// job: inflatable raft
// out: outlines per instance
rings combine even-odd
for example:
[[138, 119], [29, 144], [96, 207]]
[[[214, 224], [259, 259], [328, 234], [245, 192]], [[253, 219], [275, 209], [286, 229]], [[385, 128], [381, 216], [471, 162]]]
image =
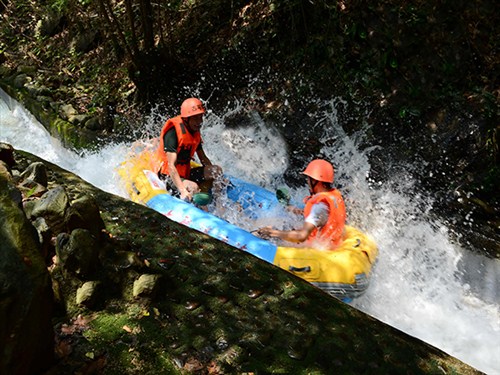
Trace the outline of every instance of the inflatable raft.
[[[283, 247], [255, 236], [249, 232], [193, 205], [170, 195], [165, 188], [164, 183], [159, 179], [151, 162], [151, 153], [144, 152], [122, 163], [118, 170], [126, 191], [132, 201], [145, 205], [161, 213], [170, 219], [238, 248], [294, 274], [320, 288], [331, 295], [344, 301], [348, 301], [363, 294], [369, 285], [369, 277], [378, 252], [376, 244], [366, 235], [351, 226], [346, 226], [344, 239], [340, 247], [333, 251], [299, 247]], [[236, 178], [226, 176], [229, 181], [227, 188], [227, 197], [238, 204], [243, 213], [252, 216], [269, 213], [280, 204], [275, 194], [261, 187], [248, 183]]]

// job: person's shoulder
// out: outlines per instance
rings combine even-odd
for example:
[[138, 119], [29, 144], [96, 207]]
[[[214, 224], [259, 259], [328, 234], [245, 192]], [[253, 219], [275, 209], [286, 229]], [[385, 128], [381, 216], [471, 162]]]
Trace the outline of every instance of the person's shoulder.
[[178, 123], [182, 122], [182, 118], [179, 114], [178, 116], [171, 117], [166, 120], [167, 124], [169, 122]]
[[180, 115], [175, 117], [167, 119], [166, 123], [165, 121], [164, 130], [166, 127], [167, 131], [169, 131], [181, 125], [183, 121]]
[[317, 202], [312, 206], [316, 209], [324, 209], [328, 210], [329, 208], [328, 204], [324, 201], [319, 201]]
[[174, 152], [177, 150], [178, 142], [178, 138], [177, 133], [175, 127], [172, 127], [166, 131], [163, 137], [165, 151], [170, 152]]
[[332, 196], [335, 196], [333, 197], [343, 199], [343, 195], [341, 191], [337, 188], [334, 188], [332, 191]]

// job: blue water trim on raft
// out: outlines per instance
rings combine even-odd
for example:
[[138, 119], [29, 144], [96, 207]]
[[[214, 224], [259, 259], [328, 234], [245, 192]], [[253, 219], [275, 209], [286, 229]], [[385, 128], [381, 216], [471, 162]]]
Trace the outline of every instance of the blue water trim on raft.
[[244, 181], [234, 177], [229, 177], [230, 182], [227, 188], [227, 194], [228, 198], [237, 203], [247, 212], [252, 216], [258, 217], [260, 213], [271, 210], [280, 204], [275, 194], [270, 191], [263, 188]]
[[151, 208], [161, 213], [170, 219], [174, 221], [217, 239], [237, 248], [248, 252], [259, 258], [273, 264], [276, 255], [277, 246], [274, 244], [257, 237], [246, 231], [228, 222], [198, 208], [191, 204], [181, 200], [168, 194], [160, 194], [150, 199], [146, 204]]
[[[237, 203], [244, 209], [247, 216], [256, 219], [262, 216], [265, 212], [274, 211], [276, 207], [283, 204], [277, 198], [276, 194], [264, 188], [242, 180], [231, 176], [228, 176], [230, 183], [227, 189], [227, 194], [228, 198]], [[303, 203], [290, 200], [289, 204], [301, 208], [305, 207]]]

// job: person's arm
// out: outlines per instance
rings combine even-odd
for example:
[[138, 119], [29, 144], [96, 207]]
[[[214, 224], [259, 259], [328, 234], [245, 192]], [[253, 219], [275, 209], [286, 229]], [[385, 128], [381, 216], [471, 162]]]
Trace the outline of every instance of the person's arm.
[[200, 143], [196, 151], [198, 157], [200, 161], [203, 166], [211, 166], [212, 164], [211, 162], [205, 153]]
[[180, 199], [191, 201], [192, 197], [191, 193], [187, 190], [175, 166], [177, 158], [177, 153], [173, 152], [166, 152], [168, 165], [168, 169], [169, 175], [180, 194]]
[[274, 229], [271, 227], [265, 227], [261, 228], [257, 231], [258, 235], [263, 238], [267, 238], [271, 237], [278, 238], [282, 240], [291, 242], [300, 243], [305, 241], [316, 227], [312, 224], [308, 222], [304, 222], [303, 227], [297, 230], [285, 231]]
[[168, 173], [172, 181], [179, 192], [181, 199], [187, 199], [189, 202], [192, 198], [191, 193], [187, 190], [186, 186], [183, 182], [175, 166], [176, 165], [177, 157], [178, 138], [174, 127], [173, 127], [165, 133], [164, 138], [164, 151], [167, 157], [168, 169]]
[[258, 230], [257, 233], [264, 238], [275, 237], [287, 241], [301, 243], [307, 239], [315, 228], [321, 228], [326, 224], [329, 214], [329, 209], [327, 205], [323, 203], [316, 203], [311, 209], [311, 211], [305, 220], [301, 229], [288, 231], [283, 231], [274, 229], [271, 227], [265, 227]]

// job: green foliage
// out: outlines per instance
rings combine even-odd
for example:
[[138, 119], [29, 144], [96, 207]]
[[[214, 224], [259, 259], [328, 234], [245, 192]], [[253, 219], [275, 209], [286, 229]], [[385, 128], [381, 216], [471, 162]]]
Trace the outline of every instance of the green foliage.
[[500, 199], [500, 193], [498, 192], [498, 188], [500, 180], [500, 167], [497, 165], [493, 165], [487, 172], [486, 176], [482, 182], [482, 185], [481, 189], [488, 194], [492, 195], [491, 199], [498, 203]]
[[399, 117], [403, 119], [407, 119], [411, 117], [416, 117], [420, 116], [420, 112], [419, 110], [414, 108], [402, 107], [399, 111]]
[[499, 149], [498, 139], [499, 137], [499, 127], [497, 127], [493, 129], [489, 129], [486, 144], [486, 146], [488, 150], [492, 156], [494, 160], [498, 161]]
[[100, 314], [91, 324], [92, 329], [86, 332], [85, 335], [91, 341], [107, 343], [108, 342], [117, 340], [121, 337], [126, 335], [128, 333], [122, 328], [125, 326], [132, 328], [136, 325], [134, 321], [132, 321], [130, 317], [124, 314], [111, 313], [113, 314]]
[[30, 190], [25, 193], [25, 197], [28, 198], [32, 196], [36, 191], [37, 190], [37, 186], [34, 186], [34, 187], [30, 189]]
[[49, 7], [58, 13], [64, 13], [64, 12], [68, 7], [68, 5], [70, 0], [51, 0], [50, 3]]

